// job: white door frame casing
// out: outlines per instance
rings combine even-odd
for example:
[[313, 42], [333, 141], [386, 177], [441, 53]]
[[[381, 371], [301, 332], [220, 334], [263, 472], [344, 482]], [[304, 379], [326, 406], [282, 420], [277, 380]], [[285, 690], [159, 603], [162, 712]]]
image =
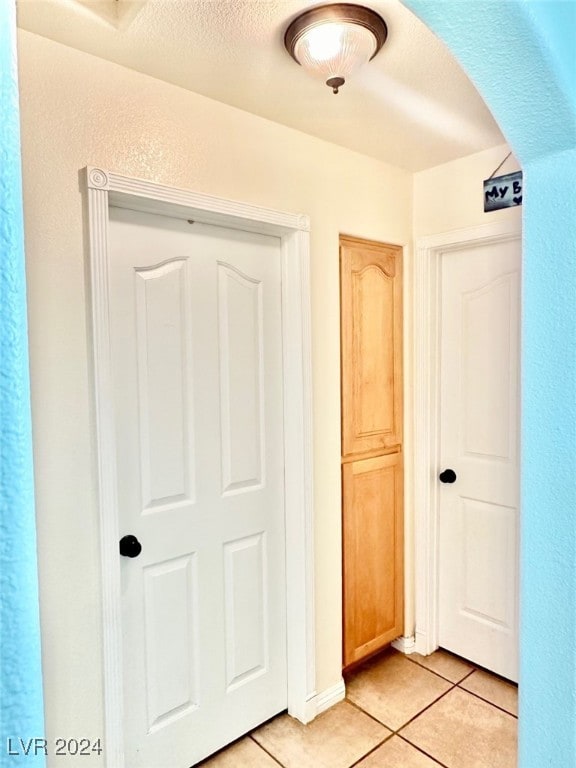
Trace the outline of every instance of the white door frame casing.
[[415, 522], [415, 584], [416, 618], [414, 651], [426, 656], [438, 649], [439, 625], [438, 611], [439, 599], [438, 523], [439, 519], [439, 498], [438, 475], [440, 469], [440, 379], [441, 303], [441, 267], [443, 254], [456, 250], [472, 249], [482, 244], [494, 244], [521, 239], [521, 224], [512, 219], [443, 233], [417, 240], [413, 285], [414, 307], [414, 363], [413, 412], [414, 438], [413, 465]]
[[84, 172], [87, 191], [94, 379], [94, 395], [101, 559], [103, 634], [104, 699], [106, 762], [109, 768], [124, 768], [123, 730], [122, 643], [116, 448], [112, 394], [109, 311], [109, 207], [113, 206], [280, 237], [282, 272], [282, 336], [283, 358], [286, 539], [288, 712], [302, 722], [307, 723], [317, 714], [318, 704], [315, 700], [315, 666], [312, 491], [312, 409], [310, 291], [309, 268], [309, 220], [307, 216], [281, 212], [127, 177], [94, 167], [87, 167]]

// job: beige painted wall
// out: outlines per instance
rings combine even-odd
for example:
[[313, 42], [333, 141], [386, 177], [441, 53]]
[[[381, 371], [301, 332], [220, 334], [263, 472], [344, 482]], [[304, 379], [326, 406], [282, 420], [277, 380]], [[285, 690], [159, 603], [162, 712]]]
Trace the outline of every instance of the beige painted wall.
[[409, 243], [412, 232], [412, 174], [22, 31], [19, 40], [25, 212], [41, 605], [47, 736], [100, 736], [103, 732], [98, 522], [95, 501], [95, 460], [93, 446], [82, 201], [77, 171], [88, 164], [155, 181], [283, 210], [310, 214], [312, 230], [312, 300], [314, 404], [314, 501], [316, 548], [317, 691], [325, 690], [339, 681], [341, 660], [341, 582], [338, 232], [401, 244]]
[[[520, 221], [522, 208], [511, 208], [487, 213], [483, 212], [483, 180], [488, 178], [506, 157], [511, 150], [506, 144], [414, 174], [414, 197], [413, 201], [414, 233], [415, 240], [420, 237], [505, 220]], [[496, 174], [501, 175], [512, 172], [521, 168], [513, 154]]]

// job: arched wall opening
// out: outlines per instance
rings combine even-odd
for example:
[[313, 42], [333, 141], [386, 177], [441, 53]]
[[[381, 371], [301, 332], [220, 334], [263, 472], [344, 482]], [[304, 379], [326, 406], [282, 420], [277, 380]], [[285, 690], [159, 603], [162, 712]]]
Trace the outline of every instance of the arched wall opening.
[[[523, 473], [521, 705], [520, 768], [569, 765], [576, 762], [575, 732], [576, 628], [576, 532], [573, 520], [576, 503], [576, 474], [573, 467], [576, 450], [576, 320], [573, 308], [576, 285], [573, 214], [576, 198], [573, 181], [576, 175], [574, 71], [571, 50], [574, 25], [574, 5], [562, 2], [503, 2], [404, 0], [445, 41], [481, 91], [525, 170], [524, 247]], [[29, 602], [30, 623], [16, 627], [10, 646], [18, 649], [17, 667], [28, 670], [27, 679], [35, 696], [23, 695], [13, 701], [22, 718], [38, 724], [34, 732], [41, 732], [41, 691], [39, 687], [37, 636], [37, 598], [32, 588], [27, 598], [16, 590], [3, 604], [4, 612], [13, 618]], [[17, 337], [13, 335], [14, 318], [5, 304], [0, 319], [18, 366], [2, 384], [14, 392], [26, 370], [26, 339], [23, 323]], [[29, 529], [11, 527], [22, 532], [27, 549], [14, 549], [0, 567], [9, 563], [12, 575], [25, 574], [30, 586], [33, 582], [36, 555]], [[17, 146], [17, 107], [15, 70], [8, 67], [1, 70], [13, 97], [10, 102], [12, 147]], [[0, 28], [8, 41], [5, 50], [14, 53], [13, 13], [0, 15]], [[10, 451], [29, 450], [30, 429], [25, 417], [25, 428]], [[19, 257], [6, 266], [3, 277], [9, 281], [11, 268], [22, 284], [22, 261]], [[7, 525], [22, 519], [23, 494], [7, 515]], [[2, 206], [3, 228], [14, 230], [14, 208]], [[12, 312], [24, 318], [24, 290]], [[12, 174], [13, 195], [19, 195], [19, 174]], [[0, 699], [10, 692], [1, 679]], [[32, 469], [26, 466], [26, 484]]]
[[481, 92], [522, 165], [524, 173], [523, 248], [522, 475], [520, 694], [520, 767], [527, 768], [573, 764], [576, 760], [576, 702], [574, 691], [576, 676], [576, 403], [576, 314], [573, 307], [576, 294], [575, 226], [576, 194], [573, 181], [576, 175], [576, 69], [573, 50], [576, 5], [560, 2], [428, 2], [424, 0], [403, 0], [443, 40]]

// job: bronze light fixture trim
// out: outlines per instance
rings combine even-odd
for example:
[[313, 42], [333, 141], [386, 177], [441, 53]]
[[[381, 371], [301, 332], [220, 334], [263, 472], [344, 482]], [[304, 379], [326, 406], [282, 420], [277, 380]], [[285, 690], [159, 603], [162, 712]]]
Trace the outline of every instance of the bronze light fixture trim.
[[[345, 77], [366, 61], [373, 59], [383, 46], [388, 34], [386, 23], [376, 12], [366, 7], [350, 3], [334, 3], [313, 8], [296, 17], [287, 28], [284, 39], [285, 47], [295, 61], [313, 74], [324, 77], [328, 75], [324, 82], [336, 93], [345, 82]], [[352, 39], [355, 34], [357, 40]], [[312, 39], [316, 35], [316, 42]]]

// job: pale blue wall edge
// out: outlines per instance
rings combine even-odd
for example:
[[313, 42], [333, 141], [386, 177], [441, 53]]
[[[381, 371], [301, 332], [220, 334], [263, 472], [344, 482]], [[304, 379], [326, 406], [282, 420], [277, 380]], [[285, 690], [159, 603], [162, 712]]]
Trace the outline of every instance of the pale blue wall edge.
[[[16, 61], [15, 10], [13, 2], [1, 2], [0, 7], [0, 106], [1, 110], [0, 173], [0, 536], [0, 766], [26, 765], [38, 768], [46, 764], [42, 749], [38, 754], [25, 756], [17, 740], [44, 736], [44, 726], [33, 478], [24, 259], [20, 153], [20, 134]], [[18, 751], [19, 756], [8, 753]]]
[[522, 425], [523, 452], [522, 471], [520, 760], [518, 768], [557, 768], [576, 765], [576, 248], [576, 191], [576, 94], [573, 88], [573, 41], [576, 36], [575, 15], [555, 0], [544, 2], [456, 0], [404, 0], [446, 43], [470, 75], [491, 108], [512, 148], [522, 161], [524, 171]]
[[557, 18], [558, 7], [563, 7], [563, 1], [538, 2], [518, 0], [403, 0], [404, 4], [414, 10], [447, 45], [479, 90], [505, 134], [506, 138], [523, 164], [534, 158], [573, 147], [576, 135], [576, 116], [573, 106], [573, 93], [566, 85], [571, 64], [569, 50], [574, 30], [563, 26], [569, 24], [574, 15], [566, 13]]
[[[523, 458], [523, 522], [521, 768], [576, 765], [575, 539], [576, 474], [574, 465], [576, 425], [576, 379], [573, 299], [576, 286], [576, 268], [574, 255], [573, 202], [564, 213], [544, 194], [543, 183], [574, 183], [574, 152], [563, 152], [574, 146], [574, 94], [569, 90], [570, 74], [564, 17], [555, 16], [554, 2], [526, 4], [513, 0], [498, 3], [409, 0], [405, 3], [414, 9], [449, 45], [471, 75], [492, 108], [507, 137], [524, 164], [526, 199], [525, 208]], [[0, 238], [3, 266], [0, 272], [0, 345], [2, 372], [0, 379], [1, 477], [0, 555], [2, 598], [0, 608], [2, 737], [6, 728], [31, 729], [22, 736], [42, 735], [42, 707], [27, 364], [16, 88], [14, 73], [13, 6], [0, 3], [0, 83], [2, 102], [2, 156], [0, 160]], [[15, 765], [20, 760], [6, 757], [5, 744], [0, 744], [1, 765]], [[39, 766], [44, 761], [25, 758], [25, 764]]]
[[576, 47], [574, 37], [574, 32], [576, 28], [576, 2], [572, 0], [532, 0], [524, 3], [527, 15], [531, 19], [533, 28], [538, 31], [547, 51], [551, 64], [563, 86], [563, 90], [568, 94], [576, 95]]
[[[523, 300], [523, 382], [522, 541], [520, 715], [520, 768], [543, 768], [576, 765], [576, 233], [573, 222], [576, 210], [576, 150], [546, 157], [528, 164], [525, 173], [525, 196]], [[551, 196], [552, 189], [562, 189], [561, 197]]]

